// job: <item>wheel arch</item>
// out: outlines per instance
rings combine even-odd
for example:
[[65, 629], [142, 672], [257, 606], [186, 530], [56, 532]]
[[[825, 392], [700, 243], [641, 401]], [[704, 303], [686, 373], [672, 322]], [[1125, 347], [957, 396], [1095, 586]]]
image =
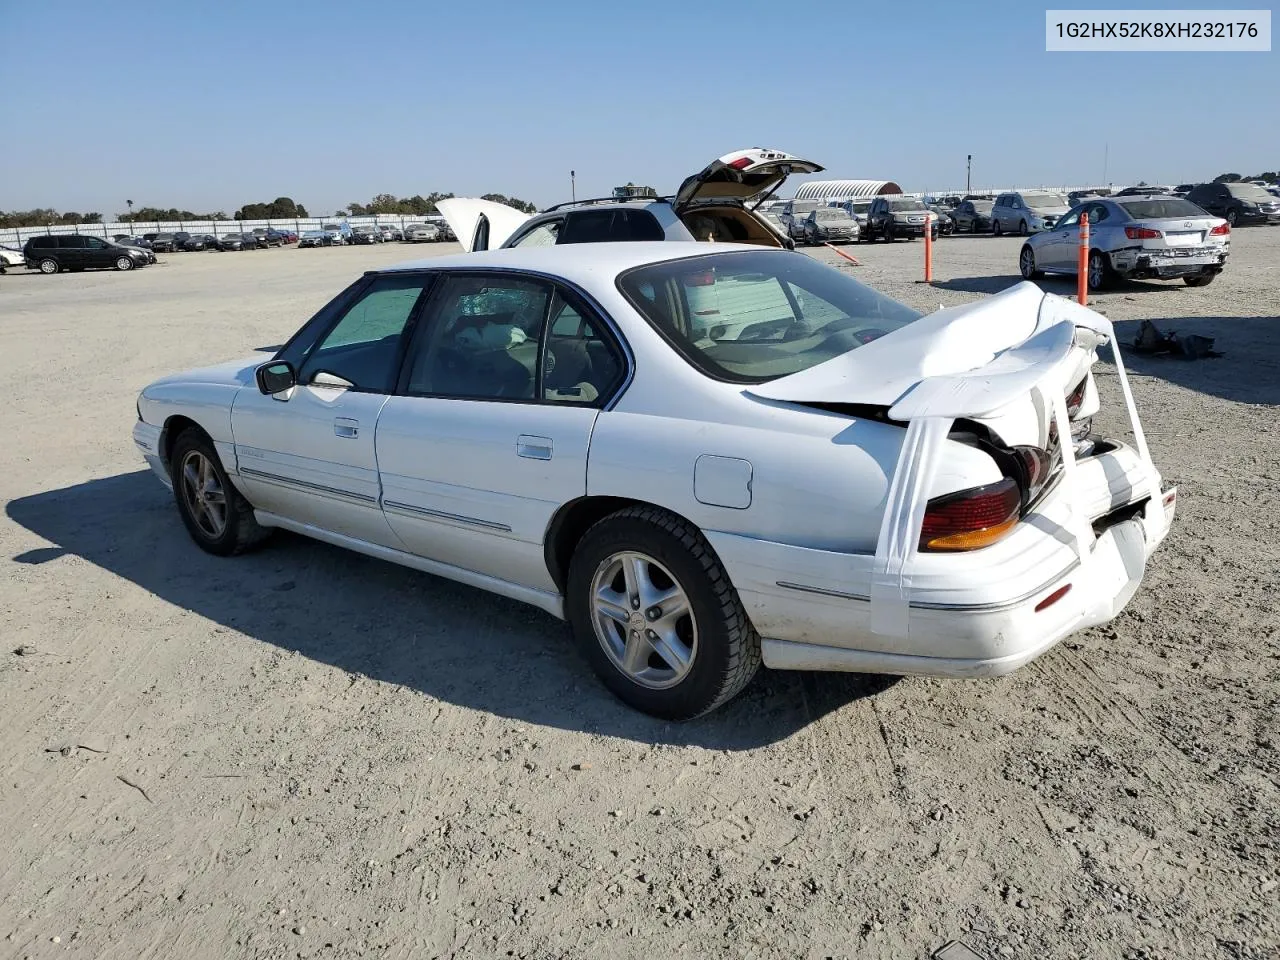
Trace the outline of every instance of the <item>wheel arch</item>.
[[664, 511], [698, 529], [698, 525], [688, 518], [669, 508], [652, 502], [629, 497], [596, 495], [581, 497], [563, 504], [556, 512], [549, 523], [544, 540], [544, 554], [548, 570], [558, 589], [563, 593], [567, 583], [569, 567], [576, 548], [588, 530], [602, 519], [629, 507], [647, 507]]

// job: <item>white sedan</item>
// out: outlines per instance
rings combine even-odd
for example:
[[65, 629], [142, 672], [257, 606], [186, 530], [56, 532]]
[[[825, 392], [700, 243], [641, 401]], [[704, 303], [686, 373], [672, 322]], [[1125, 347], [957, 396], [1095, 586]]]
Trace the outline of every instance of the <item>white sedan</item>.
[[214, 554], [236, 555], [280, 527], [527, 602], [568, 620], [586, 658], [611, 690], [637, 709], [677, 720], [708, 712], [740, 692], [759, 666], [953, 677], [995, 676], [1017, 669], [1070, 633], [1115, 617], [1131, 596], [1173, 518], [1174, 499], [1151, 460], [1122, 366], [1117, 364], [1134, 443], [1093, 436], [1095, 349], [1115, 336], [1105, 317], [1025, 283], [980, 302], [923, 316], [803, 254], [757, 247], [665, 241], [519, 248], [421, 261], [365, 274], [301, 327], [273, 359], [254, 358], [167, 377], [141, 391], [134, 437], [198, 545]]

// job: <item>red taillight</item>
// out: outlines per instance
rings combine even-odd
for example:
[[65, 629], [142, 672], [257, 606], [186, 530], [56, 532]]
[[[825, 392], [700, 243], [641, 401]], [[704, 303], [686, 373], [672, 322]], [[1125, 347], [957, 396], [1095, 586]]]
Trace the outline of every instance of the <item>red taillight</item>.
[[919, 545], [921, 551], [962, 551], [978, 549], [995, 543], [1011, 531], [1018, 522], [1022, 499], [1021, 489], [1013, 479], [1006, 478], [998, 482], [935, 498], [928, 503], [923, 520]]
[[741, 170], [751, 165], [754, 161], [752, 157], [748, 156], [745, 156], [729, 162], [728, 166], [737, 170]]
[[1210, 230], [1208, 234], [1215, 236], [1222, 236], [1230, 234], [1230, 225], [1224, 222]]
[[1158, 239], [1163, 235], [1160, 231], [1148, 228], [1136, 227], [1126, 227], [1125, 230], [1126, 237], [1130, 239]]
[[715, 275], [713, 270], [708, 270], [686, 275], [684, 282], [685, 287], [710, 286], [715, 284]]

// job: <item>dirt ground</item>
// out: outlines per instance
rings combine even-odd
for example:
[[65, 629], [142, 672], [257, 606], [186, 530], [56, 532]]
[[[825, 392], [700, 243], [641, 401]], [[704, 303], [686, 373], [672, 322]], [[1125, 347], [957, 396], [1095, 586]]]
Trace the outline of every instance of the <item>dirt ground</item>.
[[[154, 376], [275, 346], [364, 268], [455, 250], [452, 245], [171, 255], [143, 272], [0, 276], [0, 374], [10, 393], [0, 456], [0, 850], [0, 956], [114, 958], [295, 957], [925, 957], [954, 937], [989, 958], [1266, 958], [1280, 950], [1280, 755], [1277, 751], [1280, 545], [1280, 229], [1238, 229], [1228, 272], [1208, 289], [1133, 282], [1096, 299], [1130, 340], [1140, 318], [1215, 338], [1222, 359], [1129, 361], [1156, 462], [1180, 490], [1178, 521], [1134, 601], [1114, 624], [1077, 636], [1010, 678], [975, 683], [764, 672], [737, 702], [698, 723], [666, 725], [623, 708], [592, 677], [557, 620], [513, 602], [288, 535], [234, 561], [203, 555], [186, 536], [166, 491], [144, 470], [130, 437], [136, 392]], [[858, 276], [922, 309], [972, 300], [1015, 282], [1016, 239], [942, 239], [932, 288], [918, 284], [922, 243], [854, 247]], [[1099, 377], [1114, 402], [1113, 368]]]

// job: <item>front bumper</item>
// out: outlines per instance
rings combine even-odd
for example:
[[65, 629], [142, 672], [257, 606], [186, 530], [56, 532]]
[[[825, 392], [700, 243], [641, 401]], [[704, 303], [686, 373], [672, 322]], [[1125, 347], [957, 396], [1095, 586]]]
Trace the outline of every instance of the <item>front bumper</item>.
[[[895, 236], [904, 237], [923, 237], [925, 230], [925, 223], [907, 223], [896, 220], [892, 222], [892, 230]], [[933, 228], [936, 232], [936, 223]]]
[[148, 465], [163, 484], [172, 490], [172, 482], [160, 448], [162, 428], [139, 420], [135, 424], [132, 432], [135, 445]]
[[1259, 210], [1251, 211], [1242, 211], [1237, 212], [1237, 223], [1242, 225], [1249, 224], [1264, 224], [1273, 225], [1280, 224], [1280, 211], [1275, 212]]

